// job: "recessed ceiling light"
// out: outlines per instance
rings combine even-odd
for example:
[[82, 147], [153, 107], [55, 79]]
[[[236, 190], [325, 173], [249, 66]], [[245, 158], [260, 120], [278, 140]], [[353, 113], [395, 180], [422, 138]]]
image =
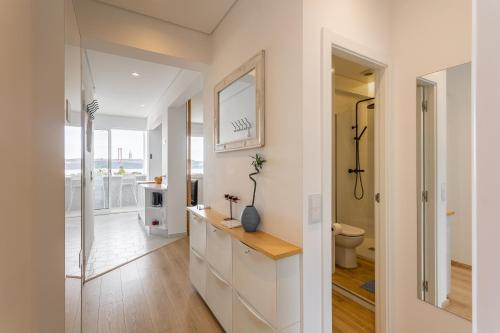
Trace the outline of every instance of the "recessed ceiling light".
[[140, 74], [136, 72], [132, 72], [131, 75], [135, 77], [139, 77], [140, 75]]
[[145, 107], [145, 104], [141, 104], [140, 107]]

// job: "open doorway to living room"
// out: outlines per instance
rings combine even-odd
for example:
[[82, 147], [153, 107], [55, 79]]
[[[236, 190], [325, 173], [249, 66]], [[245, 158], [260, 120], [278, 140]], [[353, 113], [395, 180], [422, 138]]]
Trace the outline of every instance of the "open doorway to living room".
[[[199, 73], [175, 67], [87, 49], [82, 52], [82, 77], [83, 107], [89, 116], [87, 120], [69, 116], [66, 128], [66, 144], [67, 222], [78, 218], [83, 204], [84, 216], [83, 273], [85, 280], [93, 279], [178, 239], [186, 233], [185, 220], [179, 217], [184, 215], [186, 192], [185, 185], [175, 186], [176, 179], [185, 184], [186, 158], [172, 156], [175, 151], [186, 152], [186, 99], [197, 94], [201, 96], [201, 77]], [[75, 223], [67, 223], [67, 253], [74, 247], [79, 252], [79, 242], [69, 240], [80, 238], [80, 226]], [[67, 273], [78, 275], [80, 266], [78, 256], [68, 256]], [[83, 149], [86, 168], [84, 191], [78, 185], [82, 178], [81, 166]], [[172, 177], [167, 190], [167, 174]], [[82, 144], [82, 125], [86, 134]]]

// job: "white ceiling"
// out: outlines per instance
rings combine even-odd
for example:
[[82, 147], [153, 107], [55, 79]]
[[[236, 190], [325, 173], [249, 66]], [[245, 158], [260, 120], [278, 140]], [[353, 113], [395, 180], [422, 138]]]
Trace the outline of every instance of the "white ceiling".
[[[147, 117], [150, 109], [175, 79], [181, 69], [173, 67], [109, 54], [91, 50], [87, 50], [88, 58], [95, 86], [95, 91], [100, 107], [98, 113], [105, 114], [135, 117]], [[135, 77], [130, 74], [134, 72], [139, 73], [141, 76]]]
[[374, 70], [370, 68], [360, 64], [351, 61], [340, 57], [333, 56], [332, 59], [333, 67], [335, 70], [335, 74], [349, 78], [355, 80], [366, 83], [374, 82], [375, 75], [365, 75], [369, 73], [374, 73]]
[[139, 1], [135, 0], [98, 0], [104, 3], [141, 14], [169, 22], [188, 28], [209, 34], [212, 33], [219, 23], [237, 0], [143, 0]]

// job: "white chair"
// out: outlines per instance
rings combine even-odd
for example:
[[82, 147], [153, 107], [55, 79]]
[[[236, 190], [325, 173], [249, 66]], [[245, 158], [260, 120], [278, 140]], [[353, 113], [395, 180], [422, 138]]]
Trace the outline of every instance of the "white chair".
[[67, 209], [68, 214], [71, 210], [73, 203], [74, 195], [74, 191], [76, 190], [81, 191], [81, 176], [79, 175], [75, 176], [71, 176], [69, 182], [69, 194], [70, 194], [68, 207], [67, 208]]
[[125, 188], [130, 188], [136, 205], [137, 205], [136, 183], [136, 176], [134, 175], [123, 175], [121, 179], [120, 186], [119, 199], [119, 203], [120, 207], [122, 207], [122, 203], [123, 193]]
[[93, 190], [95, 194], [100, 193], [100, 198], [101, 196], [103, 202], [101, 207], [100, 208], [98, 204], [97, 206], [97, 201], [95, 198], [95, 206], [94, 208], [98, 209], [107, 207], [106, 206], [106, 199], [105, 190], [104, 177], [100, 175], [96, 176], [93, 181]]

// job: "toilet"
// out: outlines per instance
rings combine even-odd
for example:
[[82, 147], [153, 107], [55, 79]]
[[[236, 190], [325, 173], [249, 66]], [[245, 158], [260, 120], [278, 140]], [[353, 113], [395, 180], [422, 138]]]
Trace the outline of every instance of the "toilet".
[[335, 223], [332, 229], [336, 229], [337, 230], [331, 234], [335, 237], [335, 264], [341, 267], [346, 268], [352, 269], [357, 267], [357, 262], [356, 247], [360, 245], [364, 241], [365, 230], [346, 224], [339, 224]]

